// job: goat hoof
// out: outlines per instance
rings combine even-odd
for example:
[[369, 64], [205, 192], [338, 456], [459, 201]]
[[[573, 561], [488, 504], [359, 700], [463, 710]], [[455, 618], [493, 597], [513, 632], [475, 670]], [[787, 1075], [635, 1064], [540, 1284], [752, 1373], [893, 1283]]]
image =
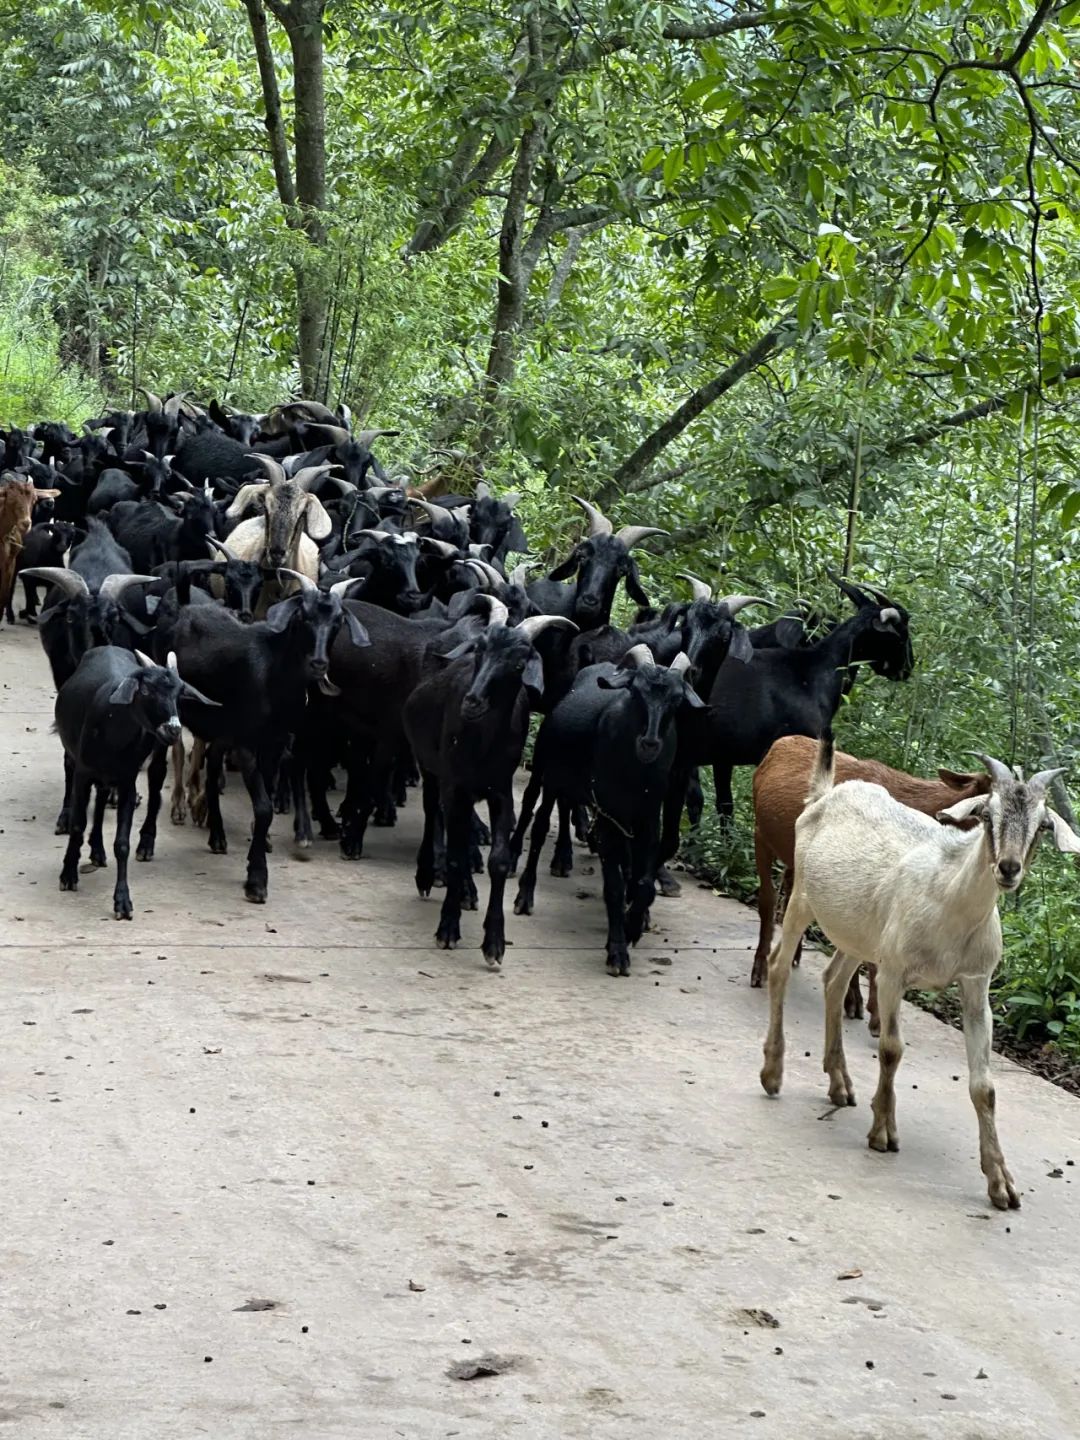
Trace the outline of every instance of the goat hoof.
[[323, 823], [320, 827], [320, 838], [328, 841], [339, 840], [341, 832], [339, 826], [333, 821]]
[[266, 885], [262, 883], [252, 882], [246, 882], [244, 888], [245, 897], [250, 903], [257, 904], [266, 904], [267, 892]]
[[183, 826], [186, 822], [186, 812], [184, 808], [176, 806], [170, 808], [170, 821], [175, 826]]
[[486, 963], [489, 971], [493, 973], [502, 973], [502, 965], [501, 956], [497, 958], [485, 955]]
[[91, 851], [89, 857], [89, 863], [91, 867], [96, 869], [107, 868], [107, 858], [103, 849], [95, 851]]
[[294, 844], [293, 858], [298, 861], [303, 862], [307, 862], [312, 859], [311, 844], [311, 840], [296, 840]]
[[900, 1148], [898, 1140], [888, 1136], [885, 1131], [871, 1131], [868, 1137], [868, 1147], [880, 1153], [898, 1153]]
[[766, 1062], [761, 1069], [759, 1078], [763, 1088], [768, 1095], [775, 1096], [779, 1094], [781, 1089], [783, 1076], [782, 1066]]
[[140, 862], [148, 862], [153, 860], [155, 846], [153, 841], [141, 841], [137, 847], [136, 856], [136, 860]]
[[60, 879], [60, 890], [66, 892], [73, 892], [78, 890], [78, 876], [66, 876], [62, 875]]
[[660, 895], [665, 898], [675, 898], [680, 896], [682, 892], [682, 886], [667, 869], [661, 869], [657, 875], [657, 889]]
[[872, 1037], [880, 1037], [880, 1019], [875, 1015], [871, 1015], [869, 1023], [869, 1032]]
[[533, 913], [533, 908], [534, 904], [533, 897], [519, 894], [514, 902], [514, 914], [520, 916], [531, 916]]
[[396, 826], [397, 815], [394, 806], [389, 808], [376, 810], [373, 814], [371, 823], [378, 828], [392, 828]]
[[1022, 1208], [1020, 1197], [1010, 1176], [1006, 1172], [1003, 1178], [996, 1179], [989, 1186], [989, 1197], [993, 1205], [1001, 1210]]
[[69, 821], [67, 815], [61, 815], [57, 820], [54, 829], [54, 835], [67, 835], [69, 832]]
[[628, 954], [616, 952], [608, 955], [606, 966], [608, 973], [614, 977], [628, 977], [630, 973], [630, 959]]
[[224, 855], [227, 854], [227, 842], [224, 838], [214, 837], [212, 836], [208, 843], [208, 847], [212, 853]]
[[340, 844], [340, 852], [343, 859], [347, 861], [359, 861], [362, 857], [362, 843], [354, 841], [347, 842], [343, 840]]
[[460, 929], [456, 922], [444, 922], [439, 925], [435, 936], [437, 944], [442, 948], [447, 949], [455, 948], [460, 941]]
[[133, 908], [130, 901], [125, 903], [114, 905], [114, 918], [119, 921], [120, 920], [132, 921], [133, 917]]

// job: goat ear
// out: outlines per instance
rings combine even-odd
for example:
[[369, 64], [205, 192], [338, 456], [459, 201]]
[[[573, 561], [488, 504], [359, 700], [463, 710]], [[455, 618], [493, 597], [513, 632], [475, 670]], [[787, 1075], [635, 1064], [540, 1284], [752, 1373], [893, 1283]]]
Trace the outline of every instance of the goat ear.
[[527, 663], [523, 672], [522, 683], [533, 700], [538, 700], [543, 696], [544, 688], [543, 666], [541, 660], [534, 654]]
[[1054, 841], [1059, 851], [1070, 853], [1080, 853], [1080, 838], [1072, 830], [1063, 818], [1055, 812], [1046, 808], [1046, 819], [1052, 832]]
[[332, 533], [332, 523], [329, 515], [317, 497], [310, 494], [307, 498], [306, 519], [306, 529], [308, 536], [314, 540], [326, 539]]
[[137, 690], [137, 678], [133, 675], [129, 675], [120, 682], [110, 696], [109, 701], [110, 705], [128, 705], [132, 703]]
[[579, 568], [581, 559], [580, 548], [576, 546], [566, 560], [549, 573], [548, 579], [559, 581], [567, 579], [574, 575]]
[[965, 798], [938, 812], [936, 817], [939, 822], [945, 825], [955, 825], [960, 824], [970, 818], [977, 818], [986, 812], [987, 796], [980, 795]]
[[462, 642], [449, 652], [437, 655], [436, 658], [444, 662], [456, 660], [474, 652], [477, 643], [473, 637]]
[[782, 648], [797, 649], [806, 631], [803, 622], [799, 617], [783, 617], [775, 623], [774, 632], [778, 645]]
[[343, 610], [343, 617], [352, 644], [358, 648], [370, 646], [371, 642], [368, 632], [358, 619], [351, 611]]
[[194, 701], [205, 706], [220, 708], [220, 703], [206, 696], [193, 686], [186, 682], [182, 682], [181, 695], [182, 699]]
[[273, 632], [280, 633], [286, 629], [299, 604], [302, 592], [298, 592], [297, 594], [275, 604], [268, 609], [266, 616], [266, 622]]
[[728, 656], [739, 660], [748, 664], [753, 658], [755, 652], [748, 633], [741, 625], [734, 625], [728, 652]]
[[598, 688], [609, 690], [624, 688], [629, 685], [635, 673], [634, 668], [618, 669], [612, 677], [602, 674], [598, 676], [596, 681]]
[[985, 783], [985, 777], [981, 772], [977, 773], [956, 772], [947, 768], [939, 768], [937, 772], [940, 779], [951, 788], [958, 789], [967, 789], [973, 784], [981, 781]]
[[705, 703], [697, 693], [693, 686], [689, 683], [685, 683], [684, 690], [684, 702], [689, 708], [699, 710], [706, 708]]
[[624, 578], [625, 589], [628, 596], [638, 604], [646, 606], [650, 604], [649, 598], [642, 586], [638, 569], [635, 561], [629, 557]]

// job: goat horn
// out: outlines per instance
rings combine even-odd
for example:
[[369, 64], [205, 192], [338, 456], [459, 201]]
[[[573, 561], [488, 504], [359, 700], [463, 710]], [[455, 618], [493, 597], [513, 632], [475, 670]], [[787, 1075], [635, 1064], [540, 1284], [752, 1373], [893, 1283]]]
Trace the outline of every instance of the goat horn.
[[503, 602], [493, 595], [483, 593], [476, 598], [487, 602], [490, 608], [490, 613], [488, 621], [488, 628], [505, 627], [509, 617], [509, 610]]
[[990, 756], [976, 752], [996, 787], [1002, 786], [1013, 783], [1013, 778], [1012, 774], [1006, 765]]
[[163, 409], [162, 401], [157, 395], [150, 391], [146, 387], [140, 386], [136, 388], [146, 397], [148, 413], [157, 414], [162, 413]]
[[[445, 541], [440, 540], [432, 536], [422, 536], [418, 538], [420, 542], [428, 546], [434, 552], [447, 559], [460, 559], [460, 552], [459, 548]], [[482, 562], [469, 561], [477, 564]]]
[[363, 493], [364, 497], [372, 497], [378, 499], [387, 494], [400, 494], [404, 493], [402, 487], [398, 485], [380, 485], [368, 487]]
[[207, 543], [223, 555], [227, 560], [234, 561], [238, 561], [240, 557], [223, 542], [208, 533], [207, 538]]
[[321, 432], [329, 442], [336, 446], [349, 442], [353, 437], [347, 429], [336, 424], [318, 422], [307, 425], [309, 430]]
[[154, 660], [150, 657], [136, 648], [133, 652], [140, 666], [144, 668], [152, 668], [155, 664]]
[[249, 452], [245, 457], [255, 463], [267, 477], [271, 484], [279, 484], [288, 478], [286, 471], [276, 460], [269, 456], [253, 452]]
[[529, 616], [520, 621], [515, 628], [526, 636], [531, 642], [535, 642], [536, 637], [546, 629], [553, 626], [577, 632], [578, 628], [574, 622], [565, 617], [549, 615]]
[[630, 525], [622, 527], [614, 537], [623, 543], [627, 550], [632, 549], [646, 538], [653, 535], [666, 535], [670, 532], [663, 528]]
[[369, 449], [374, 441], [382, 437], [396, 437], [400, 435], [400, 430], [392, 429], [369, 429], [358, 432], [356, 439], [365, 449]]
[[362, 577], [352, 577], [337, 582], [329, 587], [329, 593], [338, 597], [344, 600], [346, 591], [356, 584], [362, 583]]
[[188, 392], [182, 392], [172, 396], [165, 402], [163, 407], [164, 413], [172, 418], [176, 417], [184, 400], [185, 400]]
[[479, 480], [475, 487], [474, 494], [477, 499], [490, 498], [491, 494], [490, 488], [485, 481]]
[[589, 522], [589, 537], [608, 535], [613, 534], [613, 525], [602, 513], [599, 509], [577, 495], [571, 497], [583, 510]]
[[648, 645], [644, 644], [636, 644], [626, 651], [620, 662], [620, 666], [624, 668], [640, 668], [646, 665], [655, 665], [655, 659]]
[[350, 539], [360, 536], [366, 536], [381, 541], [386, 541], [392, 538], [390, 532], [380, 530], [372, 528], [365, 528], [351, 533]]
[[176, 673], [178, 673], [178, 669], [177, 656], [175, 650], [170, 650], [167, 655], [166, 663], [166, 667]]
[[524, 588], [526, 581], [528, 571], [536, 562], [526, 561], [518, 564], [511, 572], [507, 580], [507, 584], [518, 586]]
[[329, 473], [332, 467], [328, 465], [319, 465], [321, 466], [306, 467], [292, 477], [292, 482], [304, 490], [310, 492], [311, 488], [322, 481]]
[[680, 651], [674, 658], [669, 667], [669, 669], [685, 675], [692, 667], [692, 663], [689, 656], [684, 651]]
[[485, 576], [493, 586], [501, 587], [506, 583], [505, 578], [495, 567], [484, 561], [471, 556], [465, 563], [472, 567]]
[[117, 601], [126, 589], [135, 584], [153, 584], [161, 577], [142, 574], [114, 573], [105, 577], [97, 592], [99, 597], [110, 600]]
[[1053, 780], [1065, 773], [1065, 767], [1057, 767], [1036, 773], [1027, 783], [1029, 791], [1033, 791], [1037, 797], [1042, 796]]
[[899, 610], [894, 606], [890, 605], [882, 608], [880, 612], [879, 618], [882, 624], [892, 622], [900, 623], [901, 617]]
[[325, 421], [330, 424], [336, 424], [339, 418], [332, 410], [318, 402], [311, 400], [302, 399], [277, 406], [275, 413], [284, 414], [295, 412], [302, 421], [307, 415], [320, 422]]
[[776, 603], [763, 597], [741, 594], [732, 595], [718, 598], [717, 603], [726, 606], [733, 617], [741, 610], [751, 605], [762, 604], [776, 608]]
[[277, 573], [279, 578], [284, 575], [292, 578], [299, 582], [302, 591], [306, 593], [318, 592], [318, 587], [307, 575], [287, 567], [278, 567]]
[[521, 492], [511, 491], [503, 494], [502, 496], [498, 497], [510, 510], [514, 510], [521, 500], [522, 496]]
[[90, 592], [85, 580], [80, 573], [61, 567], [34, 567], [21, 570], [20, 576], [52, 583], [70, 597], [87, 596]]
[[677, 577], [686, 580], [691, 586], [694, 601], [710, 601], [712, 594], [712, 587], [704, 581], [687, 572], [677, 572]]

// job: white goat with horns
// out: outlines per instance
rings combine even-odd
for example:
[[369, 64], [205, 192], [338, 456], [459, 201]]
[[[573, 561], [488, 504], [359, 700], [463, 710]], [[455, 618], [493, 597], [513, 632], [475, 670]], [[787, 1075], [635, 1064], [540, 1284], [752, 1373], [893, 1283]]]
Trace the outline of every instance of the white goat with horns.
[[[793, 883], [781, 936], [769, 958], [770, 1019], [760, 1080], [770, 1096], [781, 1090], [784, 1057], [783, 1004], [795, 949], [807, 925], [814, 919], [837, 949], [825, 972], [825, 1066], [833, 1105], [856, 1104], [842, 1043], [843, 998], [851, 975], [862, 961], [876, 964], [880, 1023], [879, 1075], [868, 1142], [875, 1151], [898, 1151], [894, 1083], [903, 1048], [900, 1030], [900, 1002], [908, 988], [940, 989], [957, 980], [960, 986], [971, 1098], [978, 1116], [981, 1161], [990, 1199], [997, 1208], [1019, 1208], [1020, 1197], [1004, 1160], [995, 1125], [995, 1094], [990, 1072], [992, 1027], [988, 984], [1002, 957], [1002, 933], [996, 906], [998, 894], [1019, 888], [1041, 832], [1051, 832], [1059, 849], [1080, 854], [1080, 838], [1045, 803], [1046, 788], [1061, 770], [1042, 771], [1024, 784], [1000, 761], [981, 756], [993, 784], [989, 794], [965, 798], [937, 815], [942, 824], [899, 803], [882, 786], [853, 780], [835, 786], [832, 737], [822, 740], [806, 806], [797, 823]], [[954, 827], [971, 816], [983, 822], [973, 830]]]

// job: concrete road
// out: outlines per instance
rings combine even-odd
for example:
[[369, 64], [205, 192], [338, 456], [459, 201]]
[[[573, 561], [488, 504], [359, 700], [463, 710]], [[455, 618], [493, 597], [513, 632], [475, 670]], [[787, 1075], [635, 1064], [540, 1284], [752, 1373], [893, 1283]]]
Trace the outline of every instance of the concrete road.
[[628, 981], [604, 974], [599, 879], [585, 855], [573, 880], [541, 879], [536, 916], [512, 920], [504, 976], [487, 974], [478, 949], [479, 916], [466, 915], [464, 948], [446, 955], [433, 947], [437, 905], [414, 894], [415, 802], [394, 831], [372, 831], [367, 860], [349, 866], [325, 843], [306, 865], [291, 859], [286, 822], [278, 821], [269, 904], [253, 908], [241, 895], [247, 817], [234, 778], [227, 800], [232, 853], [210, 856], [202, 831], [164, 826], [153, 865], [132, 865], [133, 924], [111, 919], [112, 867], [84, 876], [78, 895], [58, 892], [60, 747], [50, 731], [52, 695], [35, 634], [0, 633], [3, 767], [0, 1013], [0, 1429], [95, 1440], [299, 1437], [327, 1440], [663, 1437], [932, 1437], [936, 1440], [1063, 1440], [1080, 1435], [1080, 1103], [999, 1060], [999, 1125], [1025, 1208], [1000, 1216], [985, 1199], [960, 1036], [911, 1009], [899, 1086], [902, 1153], [881, 1157], [864, 1146], [876, 1048], [861, 1023], [846, 1028], [859, 1108], [830, 1113], [820, 1066], [822, 1012], [815, 956], [791, 984], [788, 1079], [781, 1099], [768, 1101], [758, 1083], [765, 997], [749, 988], [751, 912], [689, 884], [681, 902], [659, 902]]

